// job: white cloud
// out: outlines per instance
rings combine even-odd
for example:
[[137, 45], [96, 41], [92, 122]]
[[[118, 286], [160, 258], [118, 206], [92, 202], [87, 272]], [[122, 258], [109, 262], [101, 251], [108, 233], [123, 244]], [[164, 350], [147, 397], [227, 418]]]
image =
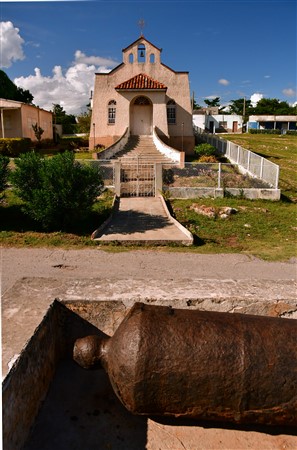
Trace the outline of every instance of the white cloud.
[[283, 89], [282, 92], [285, 96], [290, 97], [296, 97], [296, 91], [293, 89], [291, 88], [287, 88], [289, 89]]
[[5, 22], [0, 22], [0, 39], [1, 57], [0, 66], [4, 68], [9, 68], [15, 60], [23, 60], [25, 57], [22, 47], [25, 42], [19, 34], [19, 29], [15, 27], [11, 21]]
[[116, 66], [117, 62], [111, 59], [99, 57], [97, 56], [88, 56], [79, 50], [78, 49], [75, 53], [75, 60], [73, 64], [82, 63], [84, 63], [90, 65], [103, 66], [107, 67], [111, 67]]
[[271, 76], [269, 75], [265, 75], [264, 78], [267, 79], [271, 78]]
[[228, 80], [224, 79], [219, 79], [218, 82], [220, 84], [226, 86], [230, 84], [230, 82]]
[[255, 107], [257, 105], [258, 101], [262, 99], [263, 98], [263, 94], [259, 93], [255, 93], [253, 94], [252, 94], [250, 98], [252, 106]]
[[[93, 89], [95, 72], [108, 72], [112, 66], [116, 65], [116, 62], [98, 57], [88, 57], [79, 51], [75, 53], [75, 60], [69, 68], [63, 73], [62, 66], [55, 66], [52, 71], [52, 76], [43, 76], [39, 68], [35, 68], [35, 74], [27, 77], [20, 77], [15, 79], [14, 82], [17, 86], [30, 91], [34, 97], [34, 104], [48, 110], [53, 110], [53, 104], [59, 104], [63, 107], [67, 114], [77, 114], [81, 113], [83, 108], [89, 103], [90, 95], [90, 91]], [[94, 59], [107, 64], [97, 67], [93, 64], [89, 65], [81, 60], [89, 60]]]

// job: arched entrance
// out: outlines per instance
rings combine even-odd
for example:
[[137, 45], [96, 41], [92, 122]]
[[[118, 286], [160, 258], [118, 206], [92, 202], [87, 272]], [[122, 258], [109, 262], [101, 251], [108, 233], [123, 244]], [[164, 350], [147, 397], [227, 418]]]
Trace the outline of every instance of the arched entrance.
[[143, 96], [139, 96], [131, 103], [130, 108], [130, 131], [132, 135], [152, 135], [152, 117], [153, 107], [151, 101], [147, 97]]

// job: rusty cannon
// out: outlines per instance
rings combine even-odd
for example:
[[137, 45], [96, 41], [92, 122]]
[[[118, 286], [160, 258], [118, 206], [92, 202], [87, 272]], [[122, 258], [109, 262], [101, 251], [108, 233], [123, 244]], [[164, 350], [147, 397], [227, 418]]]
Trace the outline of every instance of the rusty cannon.
[[174, 309], [170, 307], [145, 305], [137, 302], [131, 309], [112, 337], [101, 338], [95, 335], [79, 339], [75, 343], [73, 352], [75, 361], [85, 368], [95, 367], [99, 360], [107, 373], [116, 395], [131, 413], [145, 415], [158, 415], [249, 424], [282, 425], [297, 426], [297, 320], [206, 311]]

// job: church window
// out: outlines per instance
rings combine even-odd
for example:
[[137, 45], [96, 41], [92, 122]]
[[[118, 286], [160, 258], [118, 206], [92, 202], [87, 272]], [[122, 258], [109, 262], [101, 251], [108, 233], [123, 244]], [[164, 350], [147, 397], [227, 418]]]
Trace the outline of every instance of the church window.
[[114, 100], [110, 100], [108, 104], [108, 122], [109, 124], [113, 124], [115, 123], [116, 113], [116, 101]]
[[150, 54], [150, 63], [155, 63], [155, 54], [151, 53], [153, 54]]
[[129, 63], [131, 63], [131, 65], [134, 61], [134, 57], [132, 53], [130, 54], [129, 55]]
[[140, 63], [144, 63], [146, 61], [146, 57], [145, 52], [146, 54], [146, 49], [144, 44], [139, 44], [138, 47], [138, 62]]
[[167, 118], [168, 124], [175, 124], [176, 122], [176, 104], [174, 100], [169, 100], [167, 103]]

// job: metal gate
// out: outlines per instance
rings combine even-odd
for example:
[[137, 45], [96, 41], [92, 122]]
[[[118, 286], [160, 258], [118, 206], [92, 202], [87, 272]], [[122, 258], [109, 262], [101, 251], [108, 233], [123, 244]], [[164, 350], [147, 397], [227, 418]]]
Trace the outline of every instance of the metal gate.
[[121, 164], [120, 179], [121, 184], [120, 195], [123, 197], [144, 197], [155, 196], [155, 163], [147, 163], [139, 161], [134, 162], [123, 163]]

